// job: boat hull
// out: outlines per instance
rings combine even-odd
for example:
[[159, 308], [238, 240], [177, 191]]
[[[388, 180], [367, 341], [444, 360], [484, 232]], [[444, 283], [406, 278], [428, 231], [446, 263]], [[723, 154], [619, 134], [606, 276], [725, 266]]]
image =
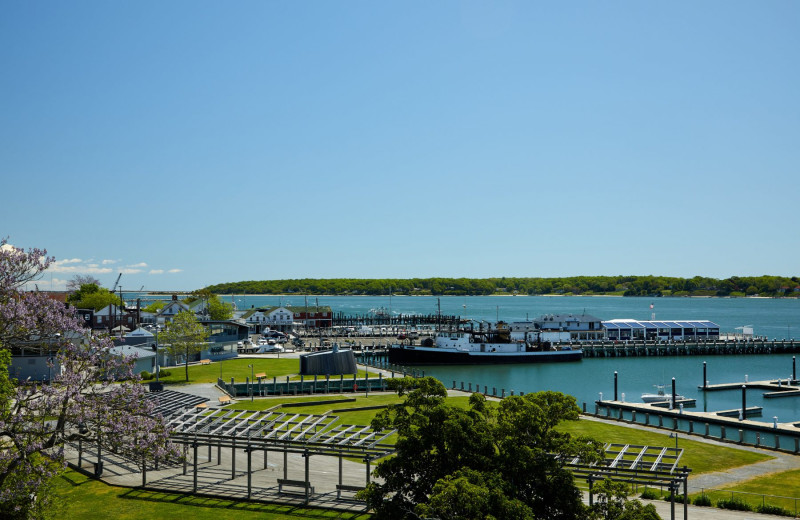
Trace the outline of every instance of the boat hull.
[[519, 352], [508, 353], [498, 352], [471, 352], [431, 347], [425, 347], [401, 345], [391, 345], [388, 351], [388, 359], [390, 363], [402, 365], [466, 365], [545, 363], [578, 361], [582, 360], [582, 350]]

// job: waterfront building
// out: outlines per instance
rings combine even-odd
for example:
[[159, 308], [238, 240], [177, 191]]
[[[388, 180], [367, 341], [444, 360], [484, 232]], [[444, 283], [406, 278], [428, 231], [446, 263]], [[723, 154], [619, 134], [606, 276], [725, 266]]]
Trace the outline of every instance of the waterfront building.
[[570, 341], [579, 342], [604, 340], [605, 332], [600, 318], [585, 313], [583, 314], [551, 314], [543, 315], [533, 321], [517, 322], [511, 323], [509, 327], [515, 339], [523, 339], [533, 333], [538, 333], [543, 341], [566, 342]]
[[705, 320], [677, 321], [642, 321], [630, 319], [615, 319], [601, 322], [606, 334], [606, 339], [620, 341], [634, 340], [663, 341], [675, 341], [720, 340], [720, 327], [715, 323]]

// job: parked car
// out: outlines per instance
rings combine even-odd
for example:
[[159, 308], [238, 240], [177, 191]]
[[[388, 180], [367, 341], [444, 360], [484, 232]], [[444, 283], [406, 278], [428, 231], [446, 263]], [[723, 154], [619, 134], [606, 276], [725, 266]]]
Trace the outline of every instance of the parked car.
[[266, 345], [262, 345], [255, 353], [277, 353], [284, 352], [284, 348], [282, 346], [274, 344], [270, 344]]

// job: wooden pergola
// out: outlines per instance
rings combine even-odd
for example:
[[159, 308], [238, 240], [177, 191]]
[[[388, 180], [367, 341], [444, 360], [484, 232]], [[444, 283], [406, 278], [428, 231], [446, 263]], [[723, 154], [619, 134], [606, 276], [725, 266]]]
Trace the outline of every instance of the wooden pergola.
[[671, 520], [675, 520], [675, 496], [683, 485], [684, 507], [684, 519], [688, 519], [687, 494], [687, 482], [690, 469], [677, 467], [684, 450], [676, 448], [612, 443], [604, 445], [605, 456], [602, 461], [594, 464], [584, 464], [574, 458], [567, 466], [577, 478], [582, 478], [588, 482], [590, 506], [593, 502], [592, 483], [608, 479], [617, 482], [663, 488], [667, 488], [671, 496]]
[[[231, 480], [236, 476], [236, 449], [243, 449], [247, 457], [247, 499], [252, 496], [252, 453], [263, 452], [263, 465], [266, 470], [269, 451], [284, 453], [284, 479], [278, 479], [280, 493], [283, 487], [302, 489], [307, 503], [313, 488], [309, 479], [309, 458], [314, 455], [339, 457], [337, 496], [343, 491], [355, 491], [362, 486], [347, 486], [342, 484], [342, 461], [344, 457], [356, 458], [365, 462], [365, 484], [369, 483], [371, 463], [395, 452], [394, 444], [383, 443], [395, 430], [375, 431], [370, 426], [341, 424], [335, 425], [339, 416], [301, 414], [272, 411], [237, 410], [197, 407], [175, 413], [168, 421], [168, 427], [172, 430], [171, 441], [184, 445], [185, 452], [190, 446], [193, 452], [192, 457], [184, 457], [184, 475], [191, 460], [193, 475], [193, 492], [197, 492], [198, 449], [207, 447], [210, 461], [213, 447], [217, 447], [217, 462], [221, 461], [221, 449], [231, 448]], [[305, 459], [305, 480], [288, 480], [288, 453], [301, 454]], [[147, 477], [143, 474], [143, 487]]]

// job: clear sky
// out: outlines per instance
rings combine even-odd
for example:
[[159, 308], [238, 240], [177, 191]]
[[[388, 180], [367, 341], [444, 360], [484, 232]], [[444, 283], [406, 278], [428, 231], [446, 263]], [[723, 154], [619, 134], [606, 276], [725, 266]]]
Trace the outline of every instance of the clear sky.
[[121, 271], [124, 289], [195, 289], [212, 283], [262, 279], [356, 277], [647, 275], [687, 276], [798, 275], [798, 205], [800, 181], [800, 1], [613, 2], [287, 1], [5, 1], [0, 4], [0, 234], [19, 247], [46, 247], [60, 262], [39, 284], [57, 288], [77, 273], [92, 273], [109, 287]]

